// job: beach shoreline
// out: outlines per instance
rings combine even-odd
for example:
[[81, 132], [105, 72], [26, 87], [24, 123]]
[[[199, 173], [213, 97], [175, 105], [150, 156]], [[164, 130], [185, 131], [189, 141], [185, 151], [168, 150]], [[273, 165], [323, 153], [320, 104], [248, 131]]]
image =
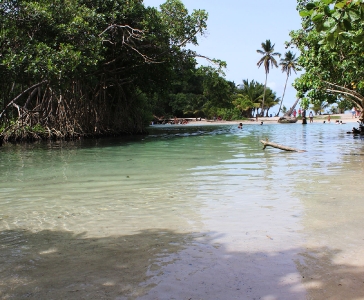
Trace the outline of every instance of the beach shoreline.
[[[201, 119], [201, 121], [192, 120], [185, 124], [171, 124], [180, 126], [181, 125], [233, 125], [241, 123], [245, 125], [260, 125], [262, 121], [264, 125], [265, 124], [282, 124], [278, 122], [279, 117], [259, 117], [257, 122], [255, 119], [247, 120], [238, 120], [228, 121], [224, 120], [218, 121], [220, 120], [215, 120]], [[359, 118], [352, 118], [352, 116], [349, 112], [344, 114], [334, 114], [330, 115], [331, 119], [330, 123], [328, 123], [328, 115], [316, 115], [313, 119], [313, 123], [322, 123], [325, 121], [326, 124], [335, 124], [336, 119], [345, 123], [357, 123], [359, 120]], [[302, 120], [298, 120], [297, 123], [302, 123]], [[307, 124], [310, 124], [308, 117], [307, 119]]]

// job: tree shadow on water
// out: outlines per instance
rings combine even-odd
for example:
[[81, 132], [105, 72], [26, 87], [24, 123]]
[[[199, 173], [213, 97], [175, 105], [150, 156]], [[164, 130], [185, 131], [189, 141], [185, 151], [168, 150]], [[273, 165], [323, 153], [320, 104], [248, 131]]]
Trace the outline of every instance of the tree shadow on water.
[[24, 230], [11, 230], [0, 232], [0, 299], [117, 299], [117, 297], [130, 297], [134, 298], [145, 293], [151, 287], [139, 285], [148, 279], [147, 273], [149, 269], [158, 268], [153, 262], [172, 252], [178, 252], [189, 239], [187, 235], [175, 233], [170, 231], [144, 231], [137, 234], [127, 236], [94, 238], [88, 237], [84, 234], [74, 234], [70, 232], [56, 231], [50, 231], [32, 232]]
[[[0, 299], [171, 299], [262, 299], [266, 300], [279, 299], [364, 299], [364, 267], [336, 262], [342, 254], [341, 250], [325, 248], [254, 251], [247, 248], [228, 249], [222, 244], [217, 242], [220, 237], [212, 233], [186, 234], [165, 230], [147, 230], [132, 235], [104, 237], [89, 237], [85, 234], [57, 231], [32, 232], [24, 230], [10, 230], [0, 232]], [[273, 243], [273, 240], [262, 240], [262, 243]]]

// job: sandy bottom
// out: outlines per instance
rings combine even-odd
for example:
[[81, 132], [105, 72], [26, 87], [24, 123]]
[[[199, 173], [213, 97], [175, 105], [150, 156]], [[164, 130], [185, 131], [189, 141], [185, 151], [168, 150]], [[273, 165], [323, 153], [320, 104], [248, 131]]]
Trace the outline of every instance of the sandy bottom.
[[[244, 208], [235, 209], [223, 203], [218, 211], [213, 207], [205, 207], [205, 214], [212, 217], [205, 220], [200, 232], [187, 232], [182, 228], [178, 230], [144, 230], [137, 233], [122, 236], [94, 237], [88, 234], [45, 230], [38, 232], [23, 230], [2, 231], [0, 237], [0, 299], [197, 299], [262, 299], [266, 300], [281, 299], [364, 299], [364, 236], [362, 232], [364, 207], [361, 200], [349, 194], [345, 203], [322, 188], [305, 200], [304, 216], [300, 215], [303, 208], [295, 198], [285, 204], [286, 199], [273, 208], [269, 203], [253, 202]], [[345, 185], [353, 188], [356, 182], [337, 180], [335, 192], [339, 197], [343, 196], [339, 189]], [[295, 218], [303, 218], [303, 223], [296, 223]]]

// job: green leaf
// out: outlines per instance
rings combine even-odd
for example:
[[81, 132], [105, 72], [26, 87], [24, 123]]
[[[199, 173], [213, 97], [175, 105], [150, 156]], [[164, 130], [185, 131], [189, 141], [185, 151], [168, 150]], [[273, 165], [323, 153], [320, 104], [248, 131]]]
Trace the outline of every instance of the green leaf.
[[324, 9], [324, 11], [325, 15], [330, 17], [331, 15], [331, 11], [329, 6], [325, 6]]
[[315, 3], [309, 3], [306, 5], [306, 9], [309, 10], [311, 10], [315, 8], [316, 7]]
[[328, 18], [323, 24], [324, 27], [328, 29], [333, 27], [336, 23], [336, 21], [332, 18]]
[[344, 19], [343, 22], [344, 26], [346, 30], [351, 30], [352, 29], [351, 22], [347, 21], [349, 20]]
[[356, 22], [355, 21], [360, 19], [360, 15], [359, 14], [356, 10], [350, 9], [348, 12], [348, 14], [352, 22]]
[[335, 35], [331, 33], [327, 36], [327, 40], [329, 44], [331, 47], [332, 48], [334, 48], [335, 44]]
[[346, 38], [352, 38], [353, 36], [353, 34], [348, 32], [342, 32], [341, 31], [340, 36], [342, 36]]
[[328, 31], [331, 33], [335, 33], [337, 31], [338, 27], [338, 25], [336, 24]]
[[341, 16], [341, 13], [337, 11], [335, 11], [332, 15], [332, 17], [336, 19], [337, 20], [339, 20]]
[[311, 15], [311, 12], [306, 10], [303, 10], [299, 12], [300, 16], [302, 17], [306, 17]]
[[321, 40], [317, 43], [320, 45], [324, 45], [326, 42], [326, 40], [324, 39]]
[[313, 15], [315, 14], [312, 14], [311, 19], [313, 22], [318, 22], [323, 20], [324, 14], [322, 13], [316, 13], [318, 14]]
[[333, 0], [323, 0], [322, 2], [327, 5], [331, 4], [335, 1]]
[[323, 23], [324, 24], [323, 22], [319, 22], [317, 23], [316, 24], [316, 29], [319, 33], [320, 32], [325, 30]]
[[364, 40], [364, 34], [360, 34], [360, 35], [354, 37], [353, 40], [358, 43], [363, 42]]
[[346, 5], [347, 1], [348, 0], [340, 0], [342, 1], [338, 1], [335, 5], [335, 8], [341, 9]]

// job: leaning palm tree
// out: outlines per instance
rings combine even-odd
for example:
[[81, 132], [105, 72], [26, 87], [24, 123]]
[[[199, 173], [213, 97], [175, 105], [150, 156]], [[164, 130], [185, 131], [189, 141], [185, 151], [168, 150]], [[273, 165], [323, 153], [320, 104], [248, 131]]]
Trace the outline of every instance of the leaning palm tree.
[[266, 42], [261, 44], [263, 50], [258, 49], [257, 52], [263, 55], [262, 56], [262, 57], [257, 64], [259, 68], [263, 63], [265, 70], [266, 76], [264, 90], [262, 104], [261, 115], [263, 116], [264, 112], [264, 108], [265, 94], [267, 82], [267, 78], [270, 68], [271, 67], [269, 66], [274, 67], [274, 66], [278, 68], [277, 60], [273, 57], [276, 56], [280, 57], [281, 55], [280, 53], [276, 52], [274, 52], [274, 48], [275, 44], [272, 45], [270, 40], [266, 40]]
[[291, 51], [289, 51], [285, 53], [285, 56], [283, 60], [282, 58], [279, 65], [282, 66], [282, 70], [283, 74], [285, 71], [287, 75], [284, 89], [282, 98], [280, 104], [279, 110], [276, 116], [280, 116], [279, 115], [282, 105], [286, 89], [287, 82], [292, 70], [297, 74], [296, 70], [298, 58], [295, 57], [295, 53], [294, 55]]

